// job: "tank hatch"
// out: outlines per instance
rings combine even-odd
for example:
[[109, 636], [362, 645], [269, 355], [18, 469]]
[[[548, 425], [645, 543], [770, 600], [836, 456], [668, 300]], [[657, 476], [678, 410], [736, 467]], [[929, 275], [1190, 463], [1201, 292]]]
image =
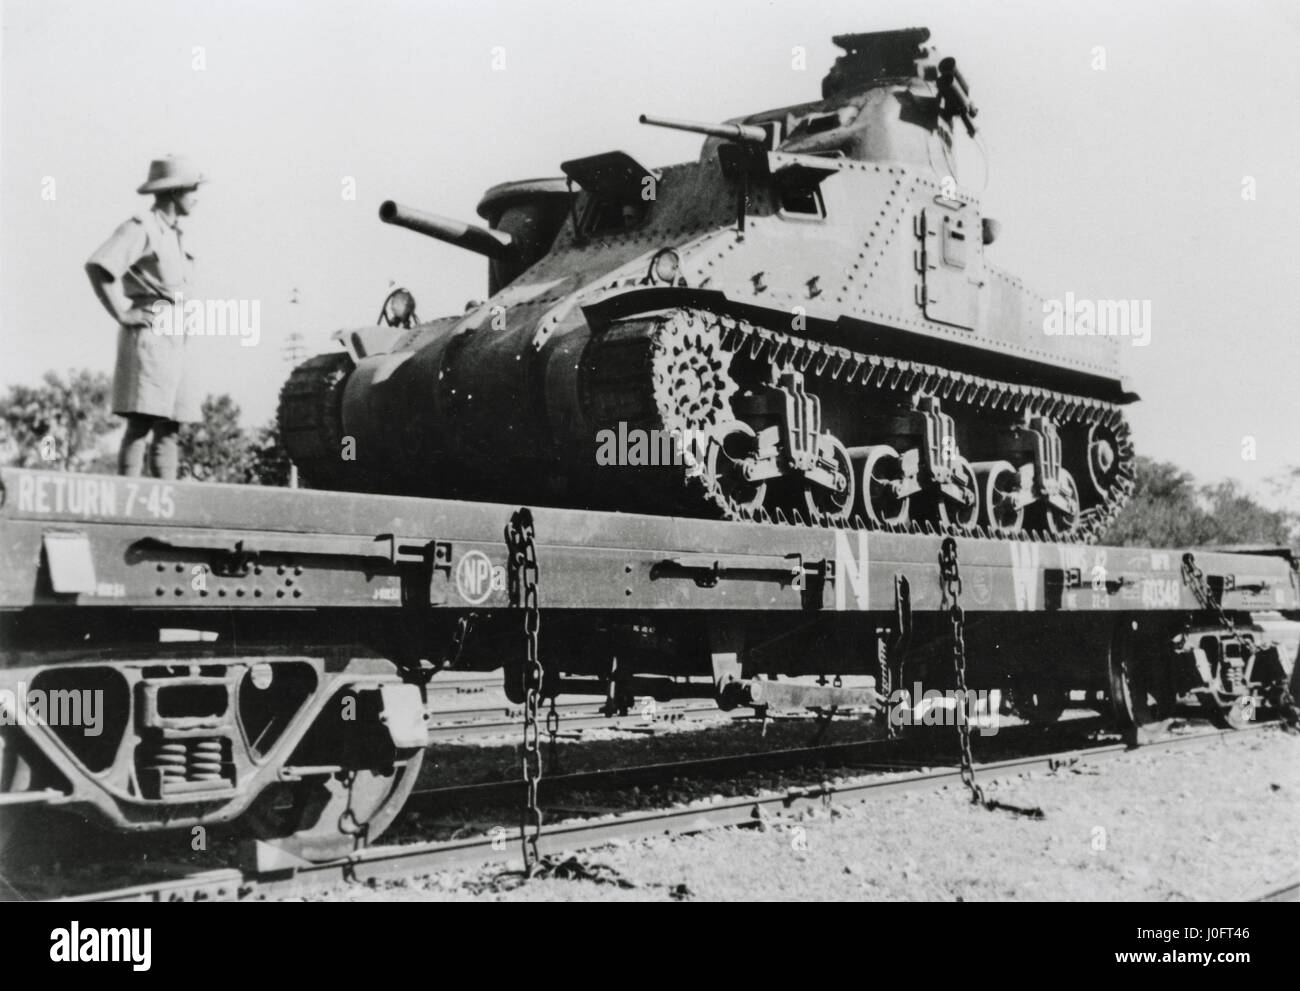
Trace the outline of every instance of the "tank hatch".
[[613, 151], [561, 163], [561, 170], [567, 177], [589, 193], [605, 196], [618, 200], [637, 199], [653, 178], [653, 173], [625, 152]]

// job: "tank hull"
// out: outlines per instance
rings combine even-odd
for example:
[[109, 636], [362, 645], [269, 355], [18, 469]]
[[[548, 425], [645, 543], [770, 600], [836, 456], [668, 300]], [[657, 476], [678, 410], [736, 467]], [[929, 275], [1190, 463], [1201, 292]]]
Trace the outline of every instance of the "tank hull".
[[[318, 434], [291, 452], [314, 485], [375, 491], [728, 517], [754, 516], [885, 527], [910, 526], [1092, 539], [1121, 506], [1133, 482], [1133, 452], [1121, 407], [1136, 399], [1120, 375], [1119, 349], [1142, 327], [1061, 318], [1068, 304], [1036, 295], [986, 257], [998, 227], [955, 177], [953, 121], [973, 131], [974, 109], [950, 59], [935, 63], [915, 32], [842, 38], [853, 47], [827, 79], [822, 100], [774, 110], [715, 127], [651, 118], [645, 122], [708, 134], [697, 161], [651, 170], [620, 151], [562, 163], [566, 178], [494, 186], [480, 212], [503, 233], [477, 232], [483, 244], [514, 246], [493, 260], [489, 299], [462, 314], [408, 329], [387, 354], [365, 356], [326, 385], [298, 374], [284, 426], [286, 437], [302, 437], [320, 409], [338, 409], [326, 436], [350, 454], [335, 460]], [[647, 465], [642, 447], [666, 436], [694, 457]], [[439, 219], [432, 229], [441, 239], [465, 226]], [[389, 213], [419, 216], [389, 203]]]

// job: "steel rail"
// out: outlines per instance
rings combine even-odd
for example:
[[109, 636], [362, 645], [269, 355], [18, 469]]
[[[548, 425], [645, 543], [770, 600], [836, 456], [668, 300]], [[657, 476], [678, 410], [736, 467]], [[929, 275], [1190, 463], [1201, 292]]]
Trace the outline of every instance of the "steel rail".
[[[613, 790], [659, 783], [682, 777], [718, 777], [726, 775], [775, 770], [785, 767], [835, 760], [871, 771], [932, 767], [948, 760], [947, 755], [936, 754], [933, 759], [926, 761], [884, 759], [863, 764], [854, 758], [899, 744], [897, 739], [878, 738], [833, 744], [776, 749], [718, 756], [548, 775], [546, 780], [549, 793], [585, 790]], [[461, 803], [487, 804], [500, 800], [516, 801], [519, 793], [519, 782], [511, 780], [441, 786], [414, 790], [408, 798], [408, 807], [435, 805], [449, 807]]]
[[1242, 901], [1257, 902], [1300, 902], [1300, 874], [1289, 880], [1273, 886], [1242, 899]]

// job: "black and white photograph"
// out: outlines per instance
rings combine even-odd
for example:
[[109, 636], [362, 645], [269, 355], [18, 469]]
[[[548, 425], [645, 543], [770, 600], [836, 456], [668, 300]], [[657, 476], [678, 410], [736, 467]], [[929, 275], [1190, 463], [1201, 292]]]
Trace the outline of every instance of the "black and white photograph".
[[[1158, 964], [1241, 980], [1288, 945], [1246, 922], [1251, 902], [1300, 902], [1300, 330], [1290, 292], [1299, 258], [1300, 8], [1293, 0], [888, 0], [545, 0], [2, 0], [0, 21], [0, 899], [55, 920], [28, 949], [39, 960], [147, 971], [166, 940], [125, 909], [101, 916], [27, 903], [966, 902], [1127, 904], [1122, 923], [1094, 931], [1079, 966], [1105, 973]], [[236, 908], [218, 921], [235, 932], [257, 924]], [[187, 908], [149, 911], [182, 932]]]

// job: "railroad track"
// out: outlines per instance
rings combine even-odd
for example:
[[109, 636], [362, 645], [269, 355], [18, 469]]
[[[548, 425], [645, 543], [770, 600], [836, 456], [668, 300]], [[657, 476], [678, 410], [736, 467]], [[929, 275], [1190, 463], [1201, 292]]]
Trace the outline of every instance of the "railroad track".
[[[657, 703], [652, 715], [635, 710], [625, 716], [604, 714], [605, 702], [576, 702], [557, 705], [563, 731], [590, 726], [613, 729], [636, 729], [652, 727], [656, 723], [671, 723], [683, 720], [697, 720], [720, 713], [715, 703]], [[471, 709], [426, 710], [429, 717], [429, 740], [465, 739], [517, 732], [522, 720], [523, 707], [505, 705]]]
[[1243, 899], [1244, 901], [1265, 902], [1300, 902], [1300, 875]]
[[[518, 866], [517, 836], [511, 830], [507, 836], [488, 834], [444, 841], [427, 841], [371, 847], [342, 860], [316, 864], [299, 864], [279, 870], [260, 872], [231, 867], [69, 896], [66, 901], [178, 901], [280, 898], [336, 883], [361, 882], [468, 866], [496, 865], [503, 869]], [[877, 763], [875, 776], [698, 802], [665, 808], [558, 822], [544, 827], [538, 847], [543, 856], [591, 848], [617, 840], [630, 841], [667, 834], [676, 835], [756, 823], [769, 818], [828, 805], [867, 802], [908, 792], [961, 783], [959, 767], [914, 766], [916, 762], [887, 756]], [[980, 777], [1054, 769], [1122, 757], [1132, 749], [1121, 743], [1098, 744], [975, 764]], [[1159, 739], [1143, 747], [1142, 751], [1203, 746], [1221, 739], [1264, 730], [1268, 723], [1239, 730], [1198, 730]], [[616, 772], [591, 772], [580, 775], [552, 777], [547, 782], [553, 790], [593, 784], [593, 776]], [[636, 775], [681, 774], [690, 763], [623, 769]], [[1268, 892], [1265, 900], [1281, 900], [1300, 883]], [[457, 789], [428, 789], [423, 796], [449, 798]], [[847, 755], [846, 747], [864, 747], [861, 743], [815, 748]], [[791, 752], [779, 752], [776, 761], [792, 759]], [[514, 788], [517, 798], [518, 784], [485, 787]], [[715, 770], [728, 758], [715, 758]]]
[[[834, 744], [789, 748], [571, 773], [549, 774], [543, 779], [543, 790], [549, 797], [546, 811], [556, 812], [552, 797], [574, 792], [609, 791], [663, 784], [676, 779], [715, 779], [752, 772], [769, 772], [792, 767], [835, 762], [868, 771], [882, 772], [908, 768], [930, 767], [952, 757], [932, 754], [929, 761], [891, 757], [882, 750], [896, 748], [900, 740], [875, 739]], [[417, 789], [408, 797], [408, 809], [447, 808], [518, 801], [520, 781], [510, 780]]]

